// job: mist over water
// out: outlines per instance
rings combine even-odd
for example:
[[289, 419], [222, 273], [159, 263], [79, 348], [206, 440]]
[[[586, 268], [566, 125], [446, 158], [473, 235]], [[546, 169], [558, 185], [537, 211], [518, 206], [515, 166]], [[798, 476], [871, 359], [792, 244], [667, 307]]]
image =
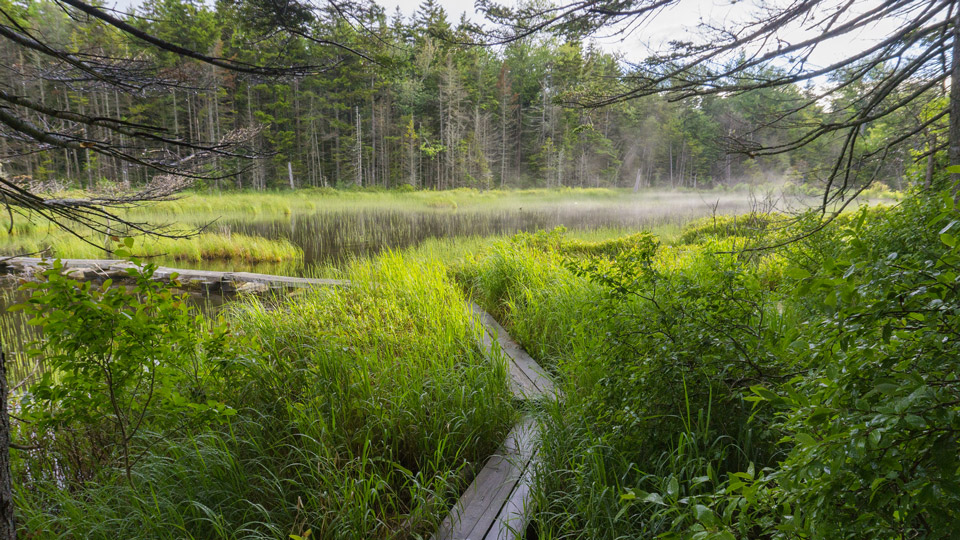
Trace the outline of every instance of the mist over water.
[[[239, 233], [270, 238], [286, 238], [304, 251], [304, 266], [297, 273], [316, 265], [340, 265], [352, 258], [373, 256], [384, 250], [413, 247], [428, 239], [504, 235], [563, 226], [570, 230], [589, 230], [601, 228], [648, 229], [666, 225], [681, 225], [689, 220], [713, 214], [740, 213], [763, 209], [764, 204], [745, 194], [724, 194], [660, 193], [642, 197], [632, 197], [622, 202], [585, 200], [542, 203], [527, 201], [476, 207], [415, 209], [370, 208], [323, 210], [262, 219], [228, 219], [219, 221], [213, 230], [223, 233]], [[266, 272], [270, 265], [258, 265], [253, 270]]]
[[[190, 261], [158, 258], [150, 260], [164, 266], [230, 271], [249, 271], [282, 275], [315, 274], [315, 267], [341, 267], [350, 259], [372, 257], [385, 250], [414, 247], [429, 239], [497, 236], [564, 226], [570, 231], [610, 228], [623, 230], [624, 234], [666, 226], [681, 226], [690, 220], [715, 214], [738, 214], [752, 211], [791, 210], [819, 202], [813, 199], [788, 199], [781, 196], [759, 198], [746, 193], [708, 193], [646, 192], [617, 199], [588, 197], [550, 201], [516, 198], [482, 202], [461, 202], [460, 207], [451, 199], [432, 206], [403, 204], [390, 204], [330, 207], [267, 216], [231, 217], [218, 220], [209, 230], [226, 234], [239, 233], [275, 239], [286, 238], [304, 251], [303, 264], [281, 263], [246, 263], [234, 260]], [[37, 367], [22, 354], [26, 343], [37, 337], [37, 332], [16, 313], [6, 313], [6, 306], [25, 300], [25, 294], [16, 290], [16, 280], [10, 280], [0, 285], [0, 334], [10, 357], [11, 381], [18, 381], [37, 371]], [[216, 312], [229, 299], [215, 294], [191, 298], [205, 313]]]

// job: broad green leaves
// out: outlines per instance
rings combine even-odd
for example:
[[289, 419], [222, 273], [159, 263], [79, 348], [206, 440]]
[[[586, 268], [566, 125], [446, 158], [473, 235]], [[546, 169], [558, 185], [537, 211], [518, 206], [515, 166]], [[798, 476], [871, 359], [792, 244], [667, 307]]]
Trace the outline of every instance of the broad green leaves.
[[201, 382], [207, 371], [200, 366], [199, 358], [206, 354], [224, 350], [227, 338], [226, 328], [208, 324], [190, 308], [185, 297], [174, 293], [170, 286], [152, 279], [155, 265], [131, 268], [129, 273], [136, 283], [130, 288], [115, 285], [109, 280], [98, 286], [68, 278], [59, 260], [43, 273], [41, 281], [22, 286], [32, 294], [27, 301], [14, 307], [32, 316], [30, 323], [43, 329], [43, 338], [32, 345], [30, 354], [41, 359], [46, 368], [39, 380], [30, 386], [23, 400], [24, 414], [38, 434], [49, 432], [52, 438], [61, 437], [66, 433], [85, 433], [108, 446], [95, 458], [108, 462], [117, 455], [128, 476], [141, 429], [148, 424], [153, 429], [166, 429], [196, 421], [207, 421], [231, 415], [234, 411], [222, 403], [204, 396]]

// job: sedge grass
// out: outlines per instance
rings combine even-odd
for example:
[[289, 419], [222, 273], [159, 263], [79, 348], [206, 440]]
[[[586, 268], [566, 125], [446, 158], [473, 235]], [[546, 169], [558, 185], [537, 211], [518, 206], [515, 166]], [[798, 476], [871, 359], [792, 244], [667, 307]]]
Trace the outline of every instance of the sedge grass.
[[18, 479], [17, 504], [22, 531], [43, 531], [48, 538], [284, 538], [295, 535], [317, 538], [395, 538], [429, 536], [485, 458], [496, 449], [515, 417], [504, 364], [485, 358], [478, 346], [479, 327], [467, 313], [462, 295], [439, 263], [388, 254], [373, 261], [355, 262], [344, 273], [353, 282], [350, 288], [313, 288], [272, 300], [246, 299], [226, 311], [235, 334], [251, 339], [234, 360], [222, 366], [211, 366], [204, 388], [239, 412], [225, 424], [155, 437], [144, 458], [134, 466], [134, 482], [128, 485], [116, 470], [103, 469], [85, 485], [66, 489], [53, 483], [32, 483], [23, 475], [43, 459], [35, 453], [16, 454], [13, 472]]
[[[302, 251], [285, 239], [272, 240], [239, 234], [202, 233], [182, 238], [152, 237], [138, 237], [133, 248], [133, 253], [142, 258], [161, 258], [165, 260], [198, 262], [225, 260], [250, 263], [272, 263], [285, 262], [298, 263], [302, 261]], [[97, 259], [110, 257], [112, 249], [118, 244], [110, 239], [100, 239], [95, 243], [59, 231], [49, 235], [19, 237], [4, 243], [3, 251], [8, 254], [43, 254], [48, 257]]]

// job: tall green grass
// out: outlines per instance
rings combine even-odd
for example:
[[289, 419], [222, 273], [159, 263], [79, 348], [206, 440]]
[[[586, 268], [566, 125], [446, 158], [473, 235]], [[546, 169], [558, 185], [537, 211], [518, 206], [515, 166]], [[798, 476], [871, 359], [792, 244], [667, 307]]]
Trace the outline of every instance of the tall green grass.
[[[478, 348], [479, 327], [465, 311], [463, 298], [439, 263], [390, 254], [373, 261], [356, 262], [345, 273], [352, 283], [350, 288], [315, 288], [272, 299], [248, 298], [227, 311], [234, 333], [249, 340], [228, 363], [207, 367], [202, 389], [239, 411], [226, 425], [210, 428], [189, 428], [161, 437], [143, 436], [147, 454], [134, 466], [132, 486], [115, 469], [102, 470], [86, 484], [66, 486], [32, 481], [29, 472], [50, 463], [57, 447], [13, 456], [21, 532], [38, 531], [44, 538], [287, 538], [290, 534], [315, 538], [384, 538], [429, 536], [485, 458], [497, 447], [515, 418], [504, 363], [488, 360]], [[29, 426], [18, 426], [20, 437]]]
[[[138, 237], [133, 250], [141, 258], [161, 257], [167, 260], [200, 262], [209, 260], [216, 261], [226, 260], [251, 263], [302, 262], [302, 251], [285, 239], [272, 240], [239, 234], [203, 233], [182, 238], [152, 237]], [[110, 251], [118, 245], [110, 239], [88, 237], [87, 241], [57, 230], [49, 235], [19, 237], [7, 241], [2, 249], [7, 254], [42, 254], [47, 257], [100, 259], [111, 257]]]
[[[607, 248], [629, 243], [631, 236], [618, 241], [600, 237], [591, 244], [569, 239], [540, 242], [521, 237], [494, 243], [456, 274], [472, 296], [501, 321], [528, 352], [555, 373], [565, 400], [545, 404], [540, 415], [542, 443], [535, 493], [540, 510], [537, 527], [538, 538], [619, 538], [652, 537], [673, 530], [673, 518], [649, 504], [632, 507], [622, 498], [633, 490], [693, 494], [714, 488], [725, 472], [739, 469], [770, 450], [764, 441], [749, 441], [742, 433], [750, 408], [726, 390], [725, 381], [737, 371], [725, 365], [725, 352], [733, 347], [725, 340], [743, 338], [733, 329], [754, 319], [754, 306], [728, 307], [712, 321], [704, 321], [689, 312], [706, 309], [705, 300], [736, 284], [726, 279], [739, 263], [732, 257], [713, 254], [730, 245], [726, 238], [708, 246], [666, 246], [652, 262], [652, 268], [664, 276], [653, 290], [641, 289], [649, 297], [617, 296], [573, 269], [581, 258], [610, 257]], [[772, 320], [778, 317], [772, 304], [758, 307]]]

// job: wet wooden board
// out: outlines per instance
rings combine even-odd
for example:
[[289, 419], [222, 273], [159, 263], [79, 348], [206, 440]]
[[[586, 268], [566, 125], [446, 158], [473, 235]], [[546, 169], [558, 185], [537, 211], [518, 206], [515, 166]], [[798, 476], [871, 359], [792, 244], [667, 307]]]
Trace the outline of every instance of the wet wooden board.
[[[512, 429], [499, 451], [491, 456], [437, 531], [434, 540], [514, 540], [523, 534], [533, 516], [534, 506], [532, 487], [535, 460], [539, 444], [539, 431], [535, 420], [527, 415]], [[512, 388], [516, 397], [523, 400], [555, 396], [555, 387], [543, 368], [532, 359], [493, 317], [473, 302], [468, 304], [472, 314], [483, 326], [482, 340], [484, 349], [490, 354], [503, 354], [506, 358], [510, 374]]]
[[[154, 279], [168, 282], [175, 273], [179, 282], [215, 292], [233, 292], [238, 290], [262, 288], [306, 287], [317, 286], [342, 286], [350, 284], [345, 280], [302, 278], [243, 272], [227, 272], [159, 267], [154, 272]], [[102, 281], [108, 279], [120, 280], [129, 278], [127, 270], [135, 266], [131, 261], [121, 260], [79, 259], [61, 259], [62, 264], [75, 279]], [[22, 257], [0, 258], [0, 272], [22, 276], [28, 278], [52, 265], [54, 259]]]
[[[515, 392], [522, 394], [520, 398], [533, 398], [551, 396], [555, 395], [555, 386], [544, 369], [523, 350], [520, 346], [492, 316], [475, 303], [471, 302], [470, 309], [480, 321], [492, 340], [496, 340], [509, 362], [510, 373]], [[484, 346], [490, 347], [485, 338]]]
[[536, 454], [539, 435], [536, 422], [527, 416], [511, 430], [500, 450], [490, 457], [484, 467], [464, 493], [454, 508], [441, 525], [433, 540], [505, 540], [514, 538], [524, 531], [532, 515], [532, 508], [530, 494], [533, 461]]

